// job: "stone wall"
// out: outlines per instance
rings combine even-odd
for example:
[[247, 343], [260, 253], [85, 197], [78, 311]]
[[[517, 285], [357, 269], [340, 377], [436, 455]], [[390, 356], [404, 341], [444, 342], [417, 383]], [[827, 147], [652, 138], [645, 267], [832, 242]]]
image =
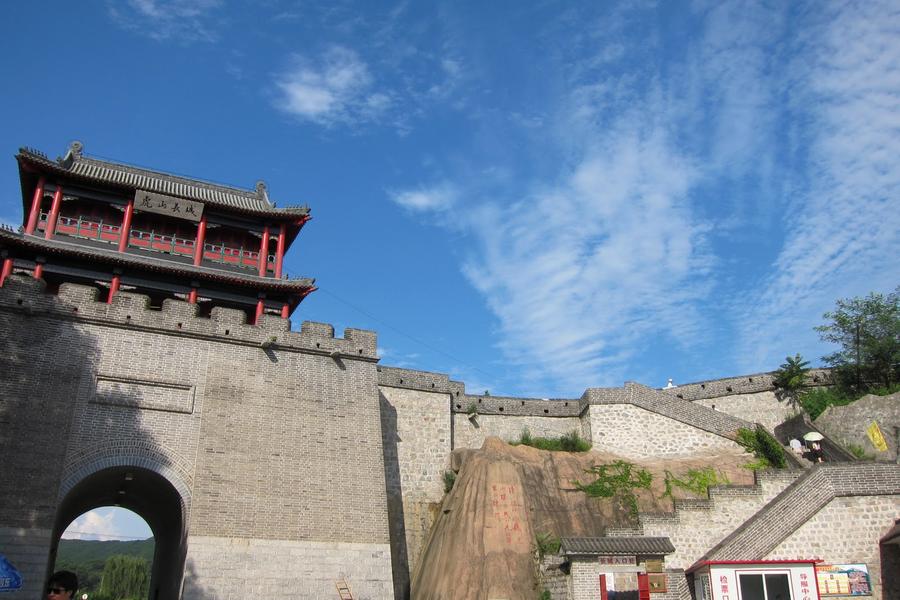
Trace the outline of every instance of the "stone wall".
[[426, 538], [435, 518], [438, 506], [444, 495], [444, 473], [448, 470], [452, 437], [448, 393], [392, 387], [382, 384], [380, 390], [381, 416], [388, 504], [394, 564], [395, 596], [399, 599], [408, 597], [409, 577], [416, 567]]
[[[0, 550], [14, 565], [27, 564], [29, 586], [42, 586], [41, 559], [46, 565], [54, 527], [66, 527], [57, 517], [58, 507], [82, 478], [111, 466], [134, 466], [168, 474], [178, 490], [192, 542], [229, 538], [215, 552], [188, 548], [195, 561], [194, 586], [203, 589], [205, 577], [214, 577], [222, 598], [245, 589], [248, 576], [228, 568], [246, 555], [228, 556], [244, 546], [263, 547], [319, 542], [344, 549], [330, 557], [331, 562], [378, 563], [362, 577], [376, 582], [371, 597], [391, 597], [388, 519], [374, 333], [348, 329], [340, 340], [328, 324], [304, 323], [300, 332], [289, 332], [289, 322], [265, 315], [259, 325], [247, 326], [243, 311], [214, 308], [211, 318], [196, 317], [197, 306], [167, 299], [160, 310], [152, 310], [146, 297], [122, 292], [109, 304], [96, 302], [96, 289], [63, 284], [58, 296], [43, 294], [43, 283], [14, 275], [0, 290], [0, 456], [0, 531], [17, 531], [16, 539], [3, 539]], [[264, 567], [289, 573], [296, 563], [291, 550]], [[87, 509], [114, 502], [98, 494]], [[330, 580], [333, 569], [321, 575]], [[251, 561], [262, 569], [262, 559]]]
[[747, 421], [751, 423], [760, 423], [772, 432], [778, 425], [799, 413], [786, 399], [779, 399], [772, 389], [760, 392], [722, 396], [695, 400], [696, 403]]
[[[847, 406], [829, 406], [814, 422], [816, 427], [846, 447], [851, 444], [859, 446], [878, 461], [895, 462], [897, 457], [897, 437], [896, 428], [900, 428], [900, 392], [887, 396], [868, 395]], [[865, 431], [873, 421], [877, 422], [888, 447], [887, 451], [880, 451], [876, 449]]]
[[741, 449], [737, 443], [727, 438], [702, 430], [631, 404], [590, 405], [589, 414], [593, 448], [598, 451], [615, 453], [627, 458], [638, 459], [657, 457], [675, 457], [726, 449], [730, 450]]
[[526, 428], [535, 437], [557, 438], [575, 431], [586, 440], [590, 440], [590, 433], [585, 431], [586, 421], [578, 417], [507, 416], [481, 414], [472, 419], [465, 413], [453, 413], [454, 433], [454, 448], [480, 448], [488, 436], [495, 436], [508, 441], [518, 440]]
[[880, 496], [852, 496], [835, 498], [775, 547], [765, 558], [773, 560], [793, 558], [818, 558], [829, 564], [867, 563], [875, 598], [882, 598], [879, 541], [894, 525], [894, 521], [900, 513], [900, 495]]
[[355, 598], [375, 600], [388, 600], [394, 598], [391, 577], [391, 552], [388, 544], [375, 544], [274, 540], [261, 540], [199, 536], [189, 536], [188, 545], [189, 549], [182, 600], [238, 600], [272, 598], [287, 596], [301, 600], [315, 600], [338, 597], [337, 582], [346, 582]]

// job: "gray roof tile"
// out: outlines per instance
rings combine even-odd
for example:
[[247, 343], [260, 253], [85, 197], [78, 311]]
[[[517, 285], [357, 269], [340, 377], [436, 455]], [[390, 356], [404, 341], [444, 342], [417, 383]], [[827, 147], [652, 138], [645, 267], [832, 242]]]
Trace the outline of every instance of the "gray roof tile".
[[599, 537], [577, 538], [561, 538], [561, 552], [567, 555], [663, 555], [673, 553], [675, 549], [668, 537], [654, 537], [634, 536], [632, 537]]

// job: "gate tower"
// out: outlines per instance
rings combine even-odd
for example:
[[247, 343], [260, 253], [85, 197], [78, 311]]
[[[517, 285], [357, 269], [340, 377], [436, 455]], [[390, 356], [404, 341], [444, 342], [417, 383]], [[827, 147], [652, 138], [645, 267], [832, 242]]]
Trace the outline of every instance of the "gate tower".
[[208, 316], [214, 306], [242, 309], [254, 323], [263, 314], [276, 314], [287, 319], [304, 297], [314, 290], [314, 279], [284, 279], [283, 258], [310, 215], [308, 206], [277, 207], [269, 199], [264, 181], [258, 182], [254, 191], [209, 183], [84, 156], [82, 143], [75, 141], [64, 156], [54, 161], [38, 151], [22, 148], [17, 155], [22, 190], [23, 218], [21, 233], [0, 230], [1, 265], [0, 286], [13, 271], [27, 271], [37, 279], [45, 279], [50, 292], [66, 281], [103, 287], [108, 304], [120, 290], [148, 295], [152, 306], [160, 306], [165, 298], [178, 298], [199, 306], [199, 314]]
[[22, 588], [5, 595], [11, 600], [38, 600], [55, 558], [61, 534], [76, 517], [94, 508], [117, 505], [140, 514], [153, 532], [155, 547], [149, 600], [208, 600], [216, 598], [331, 597], [339, 585], [353, 590], [355, 597], [385, 600], [394, 596], [375, 332], [347, 328], [340, 339], [329, 324], [306, 322], [293, 330], [288, 317], [314, 287], [312, 278], [284, 278], [283, 257], [309, 217], [308, 207], [275, 207], [261, 182], [254, 190], [243, 190], [88, 157], [76, 141], [59, 160], [25, 148], [17, 154], [24, 214], [19, 232], [0, 225], [0, 551], [22, 574]]

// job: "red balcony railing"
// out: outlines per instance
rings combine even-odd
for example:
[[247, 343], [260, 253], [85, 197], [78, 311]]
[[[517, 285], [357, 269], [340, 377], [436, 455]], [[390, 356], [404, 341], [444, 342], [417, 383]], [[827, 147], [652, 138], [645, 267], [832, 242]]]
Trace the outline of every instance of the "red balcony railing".
[[[132, 228], [129, 233], [128, 246], [146, 250], [184, 256], [194, 256], [195, 240], [157, 232], [153, 230], [147, 231]], [[121, 229], [119, 225], [90, 220], [82, 217], [67, 217], [59, 216], [57, 222], [56, 233], [111, 243], [118, 243]], [[203, 259], [253, 269], [258, 269], [259, 251], [246, 250], [242, 247], [232, 247], [224, 244], [204, 243]], [[275, 255], [268, 255], [267, 271], [275, 272]], [[47, 213], [41, 213], [38, 229], [46, 230]]]

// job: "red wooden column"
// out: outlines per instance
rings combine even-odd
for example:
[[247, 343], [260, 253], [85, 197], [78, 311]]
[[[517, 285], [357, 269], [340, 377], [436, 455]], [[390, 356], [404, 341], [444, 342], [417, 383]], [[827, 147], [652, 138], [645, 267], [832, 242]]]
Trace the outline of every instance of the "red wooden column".
[[286, 236], [286, 224], [280, 224], [279, 237], [277, 243], [276, 257], [275, 274], [275, 278], [280, 279], [282, 276], [282, 270]]
[[264, 229], [259, 254], [259, 277], [265, 277], [267, 273], [268, 263], [269, 230], [269, 226], [265, 226]]
[[638, 583], [638, 596], [639, 600], [650, 600], [651, 594], [650, 590], [649, 577], [648, 573], [640, 573], [637, 575]]
[[27, 234], [33, 234], [36, 228], [39, 219], [40, 209], [44, 191], [45, 180], [42, 176], [38, 181], [38, 182], [34, 192], [32, 204], [26, 225], [25, 232]]
[[281, 317], [282, 319], [286, 319], [289, 317], [289, 313], [290, 307], [289, 303], [284, 303], [282, 306], [281, 313]]
[[203, 256], [207, 224], [206, 215], [202, 216], [198, 226], [197, 235], [195, 241], [195, 245], [194, 266], [200, 266]]
[[196, 304], [197, 300], [198, 292], [197, 287], [192, 287], [188, 297], [188, 302], [191, 304]]
[[134, 201], [132, 197], [127, 204], [120, 229], [120, 236], [118, 248], [118, 252], [124, 252], [127, 247], [129, 239], [134, 207]]
[[45, 239], [51, 239], [54, 233], [55, 233], [56, 223], [58, 217], [62, 199], [62, 187], [58, 184], [54, 195], [44, 235]]
[[600, 600], [608, 600], [608, 596], [606, 576], [605, 574], [599, 574], [599, 582]]
[[107, 304], [111, 304], [115, 295], [119, 291], [121, 275], [115, 274], [112, 278], [110, 285], [109, 292], [107, 300]]
[[260, 318], [263, 314], [264, 310], [264, 301], [261, 297], [257, 303], [256, 311], [255, 315], [254, 324], [258, 324]]
[[43, 269], [43, 259], [36, 259], [35, 267], [33, 273], [33, 279], [42, 279]]
[[13, 259], [9, 257], [7, 251], [3, 251], [2, 258], [3, 256], [2, 268], [0, 268], [0, 287], [2, 287], [6, 279], [11, 275], [13, 267]]

